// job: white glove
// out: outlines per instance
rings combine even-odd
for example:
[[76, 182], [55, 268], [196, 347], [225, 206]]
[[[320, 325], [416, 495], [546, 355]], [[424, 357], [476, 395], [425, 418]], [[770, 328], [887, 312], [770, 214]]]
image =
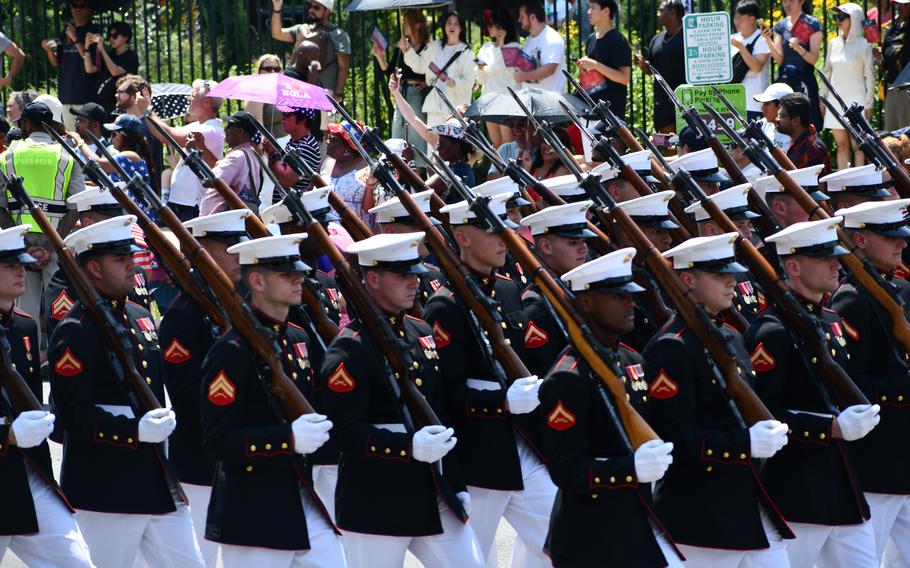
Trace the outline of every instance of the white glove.
[[310, 413], [301, 416], [292, 422], [292, 428], [295, 452], [301, 454], [310, 454], [316, 451], [329, 440], [329, 432], [334, 424], [324, 415], [314, 413]]
[[146, 412], [140, 420], [138, 430], [138, 437], [140, 442], [153, 443], [159, 443], [165, 441], [174, 430], [176, 426], [176, 415], [171, 409], [165, 408], [159, 408]]
[[787, 434], [790, 427], [776, 420], [765, 420], [756, 423], [749, 428], [750, 444], [750, 453], [753, 458], [770, 458], [786, 445], [788, 441]]
[[880, 405], [854, 405], [845, 409], [836, 419], [841, 431], [843, 439], [847, 441], [853, 441], [864, 437], [879, 423], [880, 419], [879, 413], [880, 409]]
[[535, 375], [518, 379], [512, 383], [507, 392], [507, 400], [509, 408], [509, 412], [513, 414], [523, 414], [532, 412], [539, 404], [538, 393], [540, 385], [543, 381]]
[[654, 482], [662, 478], [670, 464], [674, 461], [671, 453], [673, 449], [673, 443], [656, 440], [651, 440], [641, 445], [634, 453], [634, 464], [636, 476], [639, 482], [644, 483], [649, 483]]
[[471, 509], [471, 499], [469, 493], [465, 491], [461, 492], [457, 492], [456, 496], [461, 503], [466, 515], [470, 515]]
[[453, 435], [455, 431], [451, 428], [447, 428], [441, 425], [433, 425], [423, 427], [414, 434], [412, 440], [412, 455], [416, 460], [428, 463], [433, 463], [439, 460], [444, 456], [455, 446], [457, 439]]
[[55, 416], [42, 410], [23, 411], [14, 421], [11, 426], [18, 447], [25, 449], [35, 447], [41, 444], [52, 432], [55, 420]]

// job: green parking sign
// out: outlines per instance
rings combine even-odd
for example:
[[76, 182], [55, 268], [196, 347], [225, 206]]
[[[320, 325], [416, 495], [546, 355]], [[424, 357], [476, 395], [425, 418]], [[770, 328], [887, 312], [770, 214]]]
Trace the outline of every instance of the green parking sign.
[[[705, 121], [712, 133], [724, 144], [730, 144], [733, 140], [726, 136], [714, 117], [703, 107], [702, 102], [706, 102], [720, 114], [728, 125], [735, 129], [738, 127], [733, 114], [709, 86], [696, 86], [683, 84], [674, 90], [677, 97], [685, 107], [694, 106], [699, 115]], [[741, 84], [728, 84], [726, 85], [717, 85], [718, 90], [728, 99], [741, 116], [746, 117], [746, 101], [745, 86]], [[677, 108], [676, 115], [676, 131], [679, 132], [686, 125]]]
[[685, 64], [687, 83], [694, 85], [726, 83], [732, 80], [732, 56], [730, 44], [730, 15], [726, 12], [686, 14], [683, 21]]

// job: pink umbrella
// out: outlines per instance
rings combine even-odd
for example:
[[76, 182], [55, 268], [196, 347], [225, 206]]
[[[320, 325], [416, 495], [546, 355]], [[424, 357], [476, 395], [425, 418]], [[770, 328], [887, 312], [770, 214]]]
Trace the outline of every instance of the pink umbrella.
[[320, 110], [334, 110], [333, 106], [327, 97], [325, 89], [316, 85], [309, 84], [280, 73], [268, 73], [264, 74], [234, 76], [226, 78], [208, 92], [207, 96], [259, 102], [272, 104], [284, 111], [289, 111], [293, 108], [310, 108]]

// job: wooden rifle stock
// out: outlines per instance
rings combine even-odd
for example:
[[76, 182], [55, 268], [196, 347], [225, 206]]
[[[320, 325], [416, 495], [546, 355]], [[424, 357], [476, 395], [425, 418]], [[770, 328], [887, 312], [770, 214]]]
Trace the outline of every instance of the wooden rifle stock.
[[137, 405], [137, 415], [159, 408], [161, 405], [138, 370], [131, 354], [132, 346], [127, 332], [111, 313], [78, 264], [75, 258], [41, 208], [36, 206], [23, 187], [21, 177], [10, 178], [0, 172], [0, 177], [4, 180], [8, 191], [27, 209], [57, 255], [59, 264], [67, 276], [87, 314], [94, 325], [102, 342], [119, 365], [123, 381], [126, 387], [132, 394]]
[[[12, 406], [11, 411], [17, 415], [25, 411], [44, 410], [43, 406], [24, 379], [13, 365], [11, 360], [10, 351], [11, 347], [8, 338], [8, 329], [0, 330], [0, 383], [5, 391]], [[11, 420], [16, 416], [9, 416]]]
[[312, 406], [291, 380], [284, 373], [281, 360], [281, 350], [274, 338], [270, 337], [271, 332], [258, 323], [249, 307], [235, 288], [233, 283], [208, 253], [198, 242], [170, 208], [164, 205], [152, 194], [146, 193], [145, 198], [155, 210], [162, 222], [172, 231], [189, 257], [193, 259], [193, 265], [202, 277], [208, 284], [227, 314], [235, 330], [245, 339], [252, 349], [267, 364], [270, 374], [268, 389], [281, 404], [290, 423], [301, 415], [315, 412]]
[[[813, 319], [802, 307], [796, 299], [795, 294], [750, 241], [738, 236], [735, 244], [738, 257], [745, 262], [769, 298], [778, 308], [779, 315], [786, 327], [793, 330], [801, 338], [812, 353], [811, 361], [817, 366], [828, 390], [833, 394], [843, 407], [859, 404], [869, 404], [868, 399], [831, 355], [824, 337], [825, 332], [813, 323]], [[738, 232], [735, 224], [714, 202], [702, 194], [698, 199], [715, 224], [724, 232]]]

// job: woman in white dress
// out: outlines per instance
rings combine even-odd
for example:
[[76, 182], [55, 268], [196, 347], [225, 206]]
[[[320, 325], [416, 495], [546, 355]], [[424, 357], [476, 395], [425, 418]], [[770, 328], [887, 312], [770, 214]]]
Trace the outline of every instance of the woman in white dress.
[[[481, 96], [491, 94], [506, 92], [507, 88], [511, 87], [517, 91], [520, 87], [513, 77], [518, 69], [514, 64], [521, 49], [518, 39], [516, 22], [507, 10], [495, 10], [484, 21], [485, 32], [493, 41], [485, 43], [479, 50], [476, 61], [477, 69], [477, 81], [482, 87]], [[511, 129], [506, 125], [488, 122], [487, 127], [493, 147], [498, 149], [502, 144], [512, 141]]]
[[[846, 3], [834, 8], [833, 17], [837, 23], [838, 35], [829, 41], [824, 69], [824, 73], [847, 104], [857, 103], [863, 106], [866, 117], [871, 117], [875, 92], [875, 70], [873, 61], [872, 46], [863, 36], [863, 26], [864, 12], [861, 6], [854, 3]], [[837, 146], [837, 169], [865, 165], [865, 156], [860, 152], [832, 113], [825, 112], [824, 128], [831, 130]], [[839, 108], [839, 103], [827, 93], [827, 88], [822, 88], [822, 95]], [[851, 148], [854, 153], [854, 162], [850, 164]]]
[[[455, 106], [467, 107], [471, 102], [476, 67], [472, 50], [464, 41], [465, 28], [459, 15], [455, 12], [451, 12], [446, 17], [443, 23], [444, 34], [442, 40], [432, 41], [420, 54], [404, 46], [404, 62], [416, 72], [425, 74], [428, 86], [438, 86]], [[435, 89], [431, 89], [425, 98], [422, 109], [426, 114], [426, 123], [428, 127], [444, 124], [451, 113]]]

